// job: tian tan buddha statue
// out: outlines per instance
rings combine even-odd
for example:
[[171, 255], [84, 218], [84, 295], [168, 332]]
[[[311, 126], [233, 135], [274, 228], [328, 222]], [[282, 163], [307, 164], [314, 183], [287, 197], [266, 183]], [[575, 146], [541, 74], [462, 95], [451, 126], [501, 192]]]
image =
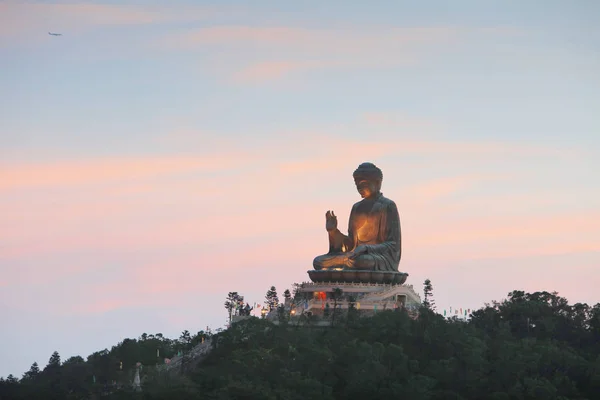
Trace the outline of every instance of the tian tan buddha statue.
[[376, 280], [403, 283], [408, 274], [398, 273], [398, 268], [401, 256], [401, 233], [399, 216], [396, 205], [393, 201], [383, 196], [380, 190], [382, 182], [382, 171], [372, 163], [362, 163], [353, 174], [355, 184], [362, 200], [353, 205], [349, 219], [348, 236], [344, 235], [337, 227], [337, 218], [333, 211], [326, 211], [326, 228], [329, 238], [329, 253], [314, 258], [313, 265], [316, 271], [308, 272], [314, 281], [319, 276], [324, 276], [324, 271], [338, 271], [342, 270], [343, 274], [335, 273], [340, 276], [348, 276], [346, 272], [355, 271], [364, 271], [363, 275], [368, 277], [357, 279], [361, 281], [368, 280], [372, 281], [375, 271], [390, 272], [385, 274], [377, 274], [387, 276]]

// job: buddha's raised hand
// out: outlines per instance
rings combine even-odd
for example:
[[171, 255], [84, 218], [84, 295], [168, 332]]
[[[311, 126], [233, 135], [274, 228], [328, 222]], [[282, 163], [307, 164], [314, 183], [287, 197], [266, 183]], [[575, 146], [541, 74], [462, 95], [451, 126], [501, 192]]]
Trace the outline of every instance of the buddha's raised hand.
[[333, 211], [327, 211], [326, 216], [326, 229], [328, 232], [333, 231], [337, 229], [337, 215], [336, 217]]

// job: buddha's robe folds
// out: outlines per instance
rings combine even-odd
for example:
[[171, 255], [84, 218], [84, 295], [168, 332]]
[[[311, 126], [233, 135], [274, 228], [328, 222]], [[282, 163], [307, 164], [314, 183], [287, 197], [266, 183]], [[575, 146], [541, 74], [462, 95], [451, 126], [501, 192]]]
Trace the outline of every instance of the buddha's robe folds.
[[[364, 199], [353, 205], [349, 220], [348, 236], [344, 235], [337, 229], [329, 233], [330, 250], [327, 254], [315, 258], [313, 265], [316, 270], [336, 268], [363, 270], [388, 271], [397, 271], [401, 256], [401, 233], [399, 216], [396, 205], [392, 200], [385, 198], [381, 193], [374, 199]], [[353, 259], [349, 257], [354, 249], [363, 244], [367, 251]]]

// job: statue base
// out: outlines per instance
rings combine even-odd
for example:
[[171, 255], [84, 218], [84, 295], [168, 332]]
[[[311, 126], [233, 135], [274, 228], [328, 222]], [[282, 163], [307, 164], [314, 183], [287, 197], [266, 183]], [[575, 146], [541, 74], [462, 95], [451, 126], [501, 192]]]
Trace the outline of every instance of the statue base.
[[380, 271], [358, 270], [335, 270], [313, 270], [307, 271], [312, 282], [329, 282], [352, 283], [368, 283], [391, 284], [399, 285], [404, 283], [408, 277], [407, 273], [392, 271]]
[[[290, 307], [290, 315], [297, 317], [307, 313], [318, 318], [311, 323], [319, 321], [320, 316], [332, 322], [330, 318], [325, 318], [328, 311], [330, 316], [333, 308], [337, 308], [346, 312], [352, 307], [362, 315], [367, 316], [379, 311], [401, 309], [408, 310], [410, 315], [414, 316], [421, 304], [421, 298], [414, 290], [412, 285], [400, 284], [369, 283], [319, 282], [304, 282], [297, 287], [295, 300], [286, 301], [286, 307]], [[271, 313], [273, 318], [277, 318], [276, 313]], [[323, 324], [328, 325], [327, 321], [321, 320]]]

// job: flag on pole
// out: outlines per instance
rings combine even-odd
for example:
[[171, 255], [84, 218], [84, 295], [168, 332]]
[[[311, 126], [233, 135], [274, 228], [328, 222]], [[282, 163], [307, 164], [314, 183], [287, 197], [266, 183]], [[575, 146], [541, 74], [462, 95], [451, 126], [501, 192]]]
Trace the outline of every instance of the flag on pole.
[[444, 308], [444, 316], [446, 316], [446, 310]]

